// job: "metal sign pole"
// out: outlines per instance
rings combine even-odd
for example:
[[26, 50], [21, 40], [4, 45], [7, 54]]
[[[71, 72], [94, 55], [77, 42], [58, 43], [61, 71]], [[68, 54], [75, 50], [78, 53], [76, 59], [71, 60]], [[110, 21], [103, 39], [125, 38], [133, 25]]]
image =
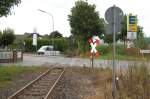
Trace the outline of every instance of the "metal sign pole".
[[115, 18], [116, 20], [115, 9], [115, 4], [113, 7], [113, 90], [112, 91], [113, 99], [115, 99], [116, 89], [115, 76], [115, 53], [116, 55], [115, 51], [116, 53], [116, 47], [115, 49], [116, 44], [115, 33], [116, 31], [115, 30], [116, 26], [115, 28], [116, 21]]
[[92, 53], [92, 70], [94, 66], [94, 53]]
[[109, 33], [112, 34], [113, 34], [113, 53], [112, 57], [113, 55], [112, 64], [113, 62], [112, 66], [113, 64], [112, 69], [112, 81], [113, 79], [112, 84], [112, 93], [113, 99], [117, 98], [115, 97], [116, 95], [116, 76], [115, 72], [116, 66], [115, 60], [116, 52], [116, 33], [119, 33], [121, 30], [121, 23], [123, 19], [123, 12], [120, 8], [115, 6], [114, 4], [112, 7], [108, 8], [106, 12], [105, 13], [105, 18], [108, 23], [106, 31], [109, 35]]
[[36, 46], [36, 53], [37, 51], [37, 44]]

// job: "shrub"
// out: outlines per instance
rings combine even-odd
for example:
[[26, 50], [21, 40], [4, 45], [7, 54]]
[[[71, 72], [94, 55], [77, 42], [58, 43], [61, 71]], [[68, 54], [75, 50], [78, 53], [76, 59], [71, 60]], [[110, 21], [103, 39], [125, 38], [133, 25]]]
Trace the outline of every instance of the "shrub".
[[100, 54], [104, 55], [110, 53], [111, 51], [111, 46], [107, 45], [100, 45], [95, 48], [100, 52]]
[[[67, 47], [67, 41], [63, 38], [55, 38], [54, 41], [54, 46], [55, 50], [57, 50], [63, 52], [67, 49], [68, 45]], [[25, 51], [28, 52], [34, 52], [36, 50], [35, 46], [32, 45], [32, 38], [27, 38], [26, 40], [25, 38], [25, 43], [26, 43], [25, 47]], [[48, 45], [52, 45], [52, 39], [48, 39], [44, 38], [45, 39], [38, 39], [37, 44], [37, 48], [38, 50], [41, 46]]]
[[139, 54], [139, 49], [135, 48], [127, 48], [129, 49], [125, 49], [125, 53], [130, 56], [138, 56]]
[[68, 48], [67, 41], [65, 39], [61, 38], [56, 38], [58, 39], [54, 39], [55, 49], [56, 50], [63, 52], [65, 52]]
[[116, 53], [120, 55], [126, 55], [126, 45], [117, 45], [116, 48]]

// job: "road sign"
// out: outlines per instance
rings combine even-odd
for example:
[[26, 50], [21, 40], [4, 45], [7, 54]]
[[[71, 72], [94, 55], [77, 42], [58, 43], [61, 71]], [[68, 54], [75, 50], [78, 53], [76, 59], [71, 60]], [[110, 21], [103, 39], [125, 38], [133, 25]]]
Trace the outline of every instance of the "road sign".
[[129, 14], [127, 17], [127, 39], [132, 40], [136, 39], [137, 37], [137, 16], [135, 15]]
[[100, 38], [98, 36], [94, 36], [87, 41], [90, 43], [91, 47], [91, 52], [92, 54], [96, 54], [97, 53], [96, 46], [100, 44]]
[[[113, 27], [114, 29], [113, 24], [115, 24], [115, 33], [117, 33], [121, 31], [121, 23], [123, 19], [123, 12], [120, 8], [115, 6], [116, 7], [113, 6], [109, 8], [108, 8], [105, 13], [105, 19], [107, 22], [108, 23], [106, 27], [106, 33], [108, 34], [112, 34], [113, 32]], [[115, 18], [114, 15], [115, 14]], [[115, 10], [115, 13], [114, 12]]]
[[135, 15], [129, 14], [127, 17], [127, 31], [130, 32], [137, 32], [137, 16]]
[[93, 37], [88, 40], [88, 41], [91, 46], [91, 49], [90, 54], [92, 69], [94, 66], [93, 67], [94, 63], [93, 65], [94, 62], [94, 58], [95, 54], [97, 57], [99, 54], [97, 50], [96, 51], [96, 46], [100, 44], [100, 38], [97, 36], [93, 36]]
[[140, 50], [140, 53], [144, 54], [143, 53], [149, 54], [150, 52], [150, 50]]
[[129, 24], [129, 31], [133, 32], [137, 32], [137, 25], [135, 24]]
[[133, 40], [137, 38], [137, 33], [135, 32], [127, 32], [127, 39], [132, 40]]
[[[105, 13], [105, 18], [108, 23], [112, 25], [113, 23], [114, 25], [114, 13], [115, 15], [115, 21], [116, 19], [115, 23], [119, 23], [119, 25], [122, 21], [123, 17], [123, 12], [120, 8], [115, 6], [115, 8], [113, 5], [112, 7], [108, 8]], [[114, 12], [115, 9], [115, 14]]]
[[129, 15], [129, 24], [136, 24], [137, 22], [137, 17], [132, 15]]
[[[108, 34], [112, 34], [113, 32], [113, 25], [107, 24], [106, 27], [106, 33]], [[116, 29], [115, 27], [116, 31], [115, 29], [117, 35], [120, 31], [121, 33], [121, 23], [120, 25], [119, 23], [115, 25]]]

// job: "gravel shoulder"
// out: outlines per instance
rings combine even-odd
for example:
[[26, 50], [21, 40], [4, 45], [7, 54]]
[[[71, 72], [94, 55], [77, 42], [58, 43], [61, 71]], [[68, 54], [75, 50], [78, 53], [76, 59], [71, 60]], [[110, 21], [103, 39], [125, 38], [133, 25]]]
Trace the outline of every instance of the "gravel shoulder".
[[83, 68], [71, 67], [73, 68], [68, 68], [64, 76], [64, 77], [59, 83], [56, 87], [52, 95], [54, 95], [49, 99], [111, 99], [111, 72], [104, 71], [100, 69], [93, 69], [93, 70], [89, 68]]

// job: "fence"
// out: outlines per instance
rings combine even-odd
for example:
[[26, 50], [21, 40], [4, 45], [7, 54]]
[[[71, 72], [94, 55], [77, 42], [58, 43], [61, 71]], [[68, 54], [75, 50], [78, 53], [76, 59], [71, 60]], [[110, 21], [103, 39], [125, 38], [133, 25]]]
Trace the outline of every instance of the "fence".
[[43, 54], [45, 55], [54, 56], [59, 56], [60, 55], [60, 51], [47, 51]]
[[13, 50], [15, 51], [1, 51], [0, 54], [0, 63], [9, 63], [14, 62], [23, 61], [23, 51], [19, 50], [21, 51], [17, 50]]

